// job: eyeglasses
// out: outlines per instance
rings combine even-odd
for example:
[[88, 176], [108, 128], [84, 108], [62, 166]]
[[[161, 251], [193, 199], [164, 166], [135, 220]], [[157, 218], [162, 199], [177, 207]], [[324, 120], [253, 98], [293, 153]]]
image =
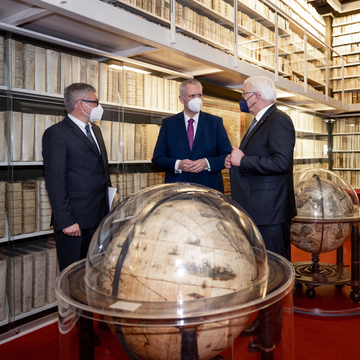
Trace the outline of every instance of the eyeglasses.
[[256, 93], [254, 92], [242, 92], [242, 96], [249, 94]]
[[80, 100], [84, 102], [95, 103], [97, 107], [99, 104], [99, 100]]

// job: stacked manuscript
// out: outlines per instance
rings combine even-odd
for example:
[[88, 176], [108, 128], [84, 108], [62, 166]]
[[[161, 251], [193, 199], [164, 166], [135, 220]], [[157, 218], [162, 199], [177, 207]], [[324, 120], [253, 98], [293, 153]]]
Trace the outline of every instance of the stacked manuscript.
[[4, 320], [6, 316], [6, 287], [7, 267], [7, 259], [3, 256], [0, 255], [0, 321]]
[[32, 307], [37, 308], [41, 307], [45, 305], [45, 297], [46, 275], [46, 251], [37, 247], [32, 245], [29, 245], [21, 249], [32, 254], [33, 256], [33, 267], [32, 280], [33, 288]]
[[11, 251], [7, 250], [4, 250], [4, 254], [10, 256], [8, 255], [21, 256], [21, 312], [29, 312], [32, 308], [32, 302], [33, 284], [32, 280], [33, 268], [33, 256], [31, 253], [24, 251], [20, 249], [15, 249]]
[[40, 249], [44, 249], [46, 252], [46, 268], [45, 291], [45, 299], [46, 303], [50, 304], [56, 301], [55, 292], [55, 284], [57, 273], [57, 256], [56, 247], [55, 243], [50, 242], [43, 243], [37, 243], [36, 246]]
[[6, 202], [6, 210], [7, 218], [9, 229], [11, 235], [17, 235], [22, 233], [23, 203], [22, 182], [6, 182], [6, 197], [5, 195]]
[[35, 183], [34, 179], [29, 181], [24, 181], [22, 184], [23, 191], [22, 202], [23, 220], [22, 233], [30, 233], [35, 231], [35, 219], [36, 221], [35, 215], [36, 211], [35, 198]]
[[3, 238], [5, 235], [5, 200], [6, 184], [4, 181], [0, 181], [0, 238]]
[[21, 255], [14, 253], [1, 253], [7, 260], [7, 268], [6, 289], [6, 293], [11, 317], [21, 314], [21, 298], [22, 276], [22, 259]]
[[51, 215], [52, 212], [50, 203], [47, 192], [45, 186], [45, 179], [37, 179], [35, 184], [36, 190], [35, 194], [36, 198], [35, 197], [36, 202], [35, 225], [35, 231], [42, 231], [50, 229]]

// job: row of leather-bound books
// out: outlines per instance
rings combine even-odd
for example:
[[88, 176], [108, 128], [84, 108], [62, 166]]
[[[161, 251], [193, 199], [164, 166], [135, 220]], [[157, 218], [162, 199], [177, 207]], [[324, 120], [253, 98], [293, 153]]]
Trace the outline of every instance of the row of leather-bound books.
[[328, 145], [327, 139], [323, 140], [319, 139], [303, 139], [297, 138], [294, 151], [294, 159], [309, 158], [322, 158], [327, 157], [327, 143]]
[[350, 118], [344, 118], [336, 119], [333, 126], [333, 132], [334, 134], [339, 133], [353, 133], [360, 132], [360, 118], [352, 117], [348, 117]]
[[11, 59], [11, 75], [8, 81], [12, 88], [31, 90], [38, 92], [63, 95], [65, 86], [78, 82], [88, 83], [96, 89], [100, 101], [116, 103], [123, 105], [142, 107], [155, 110], [177, 112], [182, 110], [182, 105], [178, 100], [180, 82], [130, 70], [123, 70], [120, 63], [117, 69], [110, 66], [114, 64], [81, 57], [57, 51], [10, 39], [0, 38], [0, 85], [8, 85], [4, 80], [4, 71], [5, 59]]
[[334, 172], [345, 180], [349, 182], [354, 188], [359, 188], [360, 186], [360, 171], [352, 170], [347, 170], [349, 171], [343, 170], [334, 170]]
[[40, 242], [33, 245], [28, 245], [8, 250], [4, 249], [0, 254], [0, 321], [4, 320], [6, 316], [5, 299], [7, 298], [10, 314], [13, 317], [30, 311], [37, 308], [43, 307], [46, 303], [51, 304], [56, 301], [54, 287], [58, 270], [55, 242], [49, 241], [47, 242]]
[[335, 100], [342, 101], [347, 104], [356, 104], [360, 103], [360, 91], [351, 91], [349, 92], [345, 92], [343, 97], [342, 95], [342, 92], [334, 93], [333, 96]]
[[360, 135], [352, 134], [354, 135], [345, 135], [333, 136], [333, 150], [335, 151], [339, 151], [343, 150], [348, 151], [355, 150], [359, 151], [360, 149]]
[[[42, 161], [42, 137], [45, 130], [50, 126], [62, 120], [62, 116], [23, 113], [6, 111], [7, 112], [0, 112], [0, 141], [8, 146], [0, 147], [0, 161], [26, 162], [37, 161]], [[94, 122], [101, 128], [109, 160], [114, 161], [151, 160], [154, 148], [156, 143], [159, 130], [159, 125], [155, 124], [141, 124], [123, 123], [115, 121], [110, 121], [103, 120]]]
[[359, 153], [356, 153], [352, 152], [350, 153], [333, 153], [333, 168], [358, 169], [360, 169], [360, 158]]

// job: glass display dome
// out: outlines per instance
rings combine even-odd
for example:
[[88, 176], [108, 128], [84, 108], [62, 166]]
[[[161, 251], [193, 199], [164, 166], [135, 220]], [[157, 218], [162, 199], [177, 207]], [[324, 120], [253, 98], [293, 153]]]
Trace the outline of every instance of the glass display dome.
[[291, 228], [291, 238], [294, 245], [302, 250], [314, 253], [323, 253], [331, 251], [341, 246], [350, 233], [350, 225], [352, 221], [356, 221], [359, 215], [359, 202], [357, 194], [350, 184], [339, 176], [330, 171], [322, 169], [308, 169], [299, 171], [294, 174], [295, 189], [295, 196], [297, 211], [297, 215]]
[[[187, 183], [157, 185], [147, 188], [126, 199], [113, 209], [98, 227], [89, 247], [87, 258], [72, 265], [62, 272], [56, 284], [56, 290], [60, 317], [59, 326], [61, 333], [68, 334], [70, 327], [68, 320], [74, 313], [81, 318], [99, 314], [109, 326], [129, 358], [150, 360], [187, 359], [186, 351], [194, 358], [205, 360], [214, 358], [225, 349], [231, 347], [252, 314], [262, 308], [281, 301], [292, 289], [294, 278], [292, 264], [274, 253], [267, 253], [260, 233], [253, 222], [237, 203], [215, 190], [201, 186]], [[195, 350], [186, 344], [195, 344]], [[290, 299], [288, 306], [292, 306]]]

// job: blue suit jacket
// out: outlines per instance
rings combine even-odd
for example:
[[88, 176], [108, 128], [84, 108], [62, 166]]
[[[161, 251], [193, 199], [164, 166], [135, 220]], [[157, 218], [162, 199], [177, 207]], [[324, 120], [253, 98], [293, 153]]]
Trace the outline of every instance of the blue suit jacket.
[[[184, 113], [182, 112], [171, 117], [164, 119], [155, 148], [152, 160], [153, 164], [160, 169], [166, 172], [165, 179], [165, 183], [184, 182], [190, 182], [199, 184], [224, 192], [221, 170], [224, 169], [224, 161], [227, 155], [231, 152], [232, 148], [223, 124], [222, 118], [203, 112], [199, 112], [199, 119], [192, 149], [190, 150], [184, 119]], [[204, 171], [197, 173], [184, 172], [175, 174], [175, 163], [177, 159], [181, 160], [185, 159], [196, 160], [206, 158], [208, 159], [212, 171]]]
[[242, 159], [239, 167], [232, 166], [231, 171], [231, 197], [244, 208], [257, 225], [267, 225], [284, 223], [292, 219], [296, 214], [293, 178], [293, 157], [295, 141], [295, 130], [291, 119], [283, 112], [279, 110], [273, 105], [268, 109], [249, 135], [245, 134], [240, 146], [245, 155]]

